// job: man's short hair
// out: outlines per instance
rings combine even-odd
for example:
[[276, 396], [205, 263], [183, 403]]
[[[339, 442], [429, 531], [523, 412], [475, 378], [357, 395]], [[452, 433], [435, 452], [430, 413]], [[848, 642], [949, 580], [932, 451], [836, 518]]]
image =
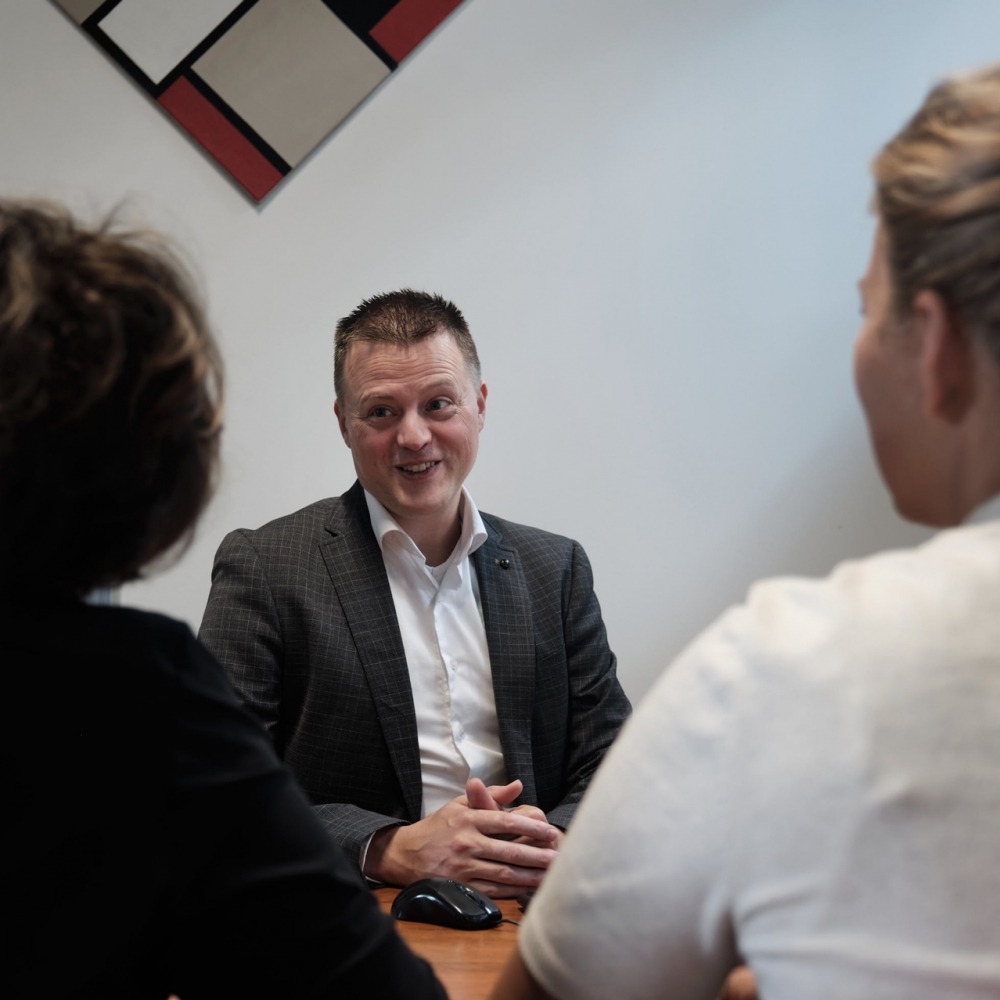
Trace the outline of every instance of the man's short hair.
[[350, 347], [357, 343], [378, 343], [407, 346], [443, 331], [451, 335], [462, 353], [474, 381], [478, 383], [481, 378], [481, 368], [477, 350], [464, 317], [458, 307], [440, 295], [411, 289], [404, 289], [376, 295], [365, 300], [349, 315], [339, 321], [336, 328], [334, 351], [334, 383], [337, 400], [343, 400], [345, 363]]

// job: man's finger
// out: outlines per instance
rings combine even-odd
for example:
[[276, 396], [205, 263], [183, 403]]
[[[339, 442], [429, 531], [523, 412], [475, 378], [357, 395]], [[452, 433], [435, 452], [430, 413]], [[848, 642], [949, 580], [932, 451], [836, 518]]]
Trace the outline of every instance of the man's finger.
[[488, 837], [508, 840], [521, 839], [528, 841], [536, 841], [541, 844], [554, 845], [559, 839], [561, 831], [547, 822], [515, 812], [499, 811], [482, 811], [476, 814], [475, 825], [479, 832]]
[[495, 810], [500, 808], [482, 781], [477, 778], [472, 778], [467, 781], [465, 794], [466, 804], [472, 809]]
[[510, 804], [523, 792], [523, 781], [516, 779], [504, 786], [495, 785], [488, 787], [487, 791], [497, 806], [501, 808]]

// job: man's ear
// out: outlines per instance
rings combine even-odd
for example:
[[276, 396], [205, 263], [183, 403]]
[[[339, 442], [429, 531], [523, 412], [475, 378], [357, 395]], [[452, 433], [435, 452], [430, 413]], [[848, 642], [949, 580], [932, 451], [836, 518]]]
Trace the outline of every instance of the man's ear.
[[952, 424], [961, 423], [975, 399], [975, 369], [972, 344], [939, 292], [925, 289], [916, 294], [913, 304], [913, 322], [921, 344], [921, 373], [926, 411], [930, 416]]

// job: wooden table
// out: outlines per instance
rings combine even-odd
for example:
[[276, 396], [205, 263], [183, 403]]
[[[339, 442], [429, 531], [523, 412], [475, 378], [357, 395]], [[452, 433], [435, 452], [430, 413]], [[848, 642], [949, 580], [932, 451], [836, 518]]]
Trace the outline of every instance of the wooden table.
[[[450, 1000], [485, 1000], [508, 957], [515, 948], [518, 930], [516, 926], [506, 920], [495, 927], [483, 930], [468, 931], [409, 921], [396, 921], [399, 933], [415, 953], [427, 960], [448, 992]], [[516, 900], [497, 900], [506, 919], [518, 921], [524, 916]], [[388, 912], [399, 890], [394, 888], [381, 888], [374, 891], [384, 912]]]

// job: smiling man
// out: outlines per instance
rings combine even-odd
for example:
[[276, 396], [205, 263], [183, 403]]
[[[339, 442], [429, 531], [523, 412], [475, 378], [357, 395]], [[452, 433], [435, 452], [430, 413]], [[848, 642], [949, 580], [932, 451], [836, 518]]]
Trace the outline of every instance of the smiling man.
[[281, 756], [295, 773], [329, 832], [373, 882], [403, 885], [430, 874], [456, 878], [499, 898], [517, 896], [538, 886], [591, 777], [631, 709], [618, 681], [585, 551], [570, 539], [480, 513], [463, 485], [477, 457], [488, 397], [476, 348], [460, 310], [439, 296], [405, 289], [368, 299], [337, 325], [334, 356], [335, 412], [359, 480], [342, 497], [325, 499], [256, 530], [234, 530], [220, 545], [200, 638], [218, 655], [240, 695], [265, 723]]

